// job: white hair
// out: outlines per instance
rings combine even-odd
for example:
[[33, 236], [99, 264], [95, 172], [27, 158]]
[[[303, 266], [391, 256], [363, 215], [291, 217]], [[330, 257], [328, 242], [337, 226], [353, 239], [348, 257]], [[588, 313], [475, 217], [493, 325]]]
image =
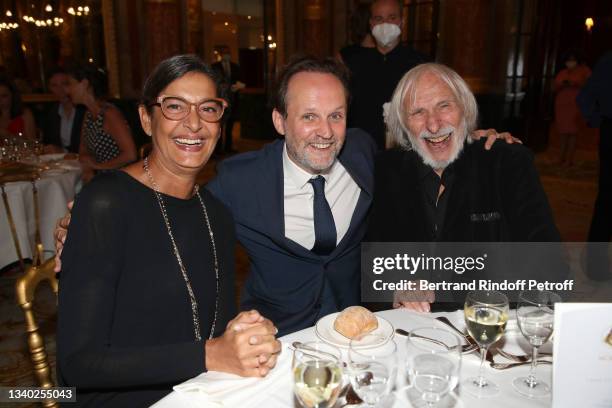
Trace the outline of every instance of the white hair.
[[386, 119], [387, 131], [387, 147], [401, 146], [408, 150], [412, 149], [410, 138], [410, 132], [404, 122], [405, 118], [404, 101], [407, 96], [412, 106], [416, 98], [416, 86], [420, 78], [425, 74], [432, 74], [436, 76], [449, 86], [462, 112], [466, 130], [468, 135], [477, 128], [478, 107], [475, 98], [468, 85], [455, 71], [445, 65], [434, 63], [425, 63], [417, 66], [406, 73], [399, 82], [394, 92], [390, 103], [389, 114]]

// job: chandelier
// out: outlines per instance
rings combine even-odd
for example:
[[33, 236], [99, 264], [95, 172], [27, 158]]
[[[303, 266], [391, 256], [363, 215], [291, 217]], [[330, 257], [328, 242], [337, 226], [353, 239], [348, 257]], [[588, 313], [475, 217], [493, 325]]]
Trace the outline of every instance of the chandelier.
[[[58, 27], [65, 21], [58, 15], [53, 15], [53, 8], [51, 4], [47, 4], [44, 9], [44, 11], [39, 12], [39, 19], [25, 13], [22, 18], [26, 22], [32, 24], [39, 28]], [[11, 11], [7, 11], [7, 14]], [[34, 8], [34, 5], [31, 6]]]

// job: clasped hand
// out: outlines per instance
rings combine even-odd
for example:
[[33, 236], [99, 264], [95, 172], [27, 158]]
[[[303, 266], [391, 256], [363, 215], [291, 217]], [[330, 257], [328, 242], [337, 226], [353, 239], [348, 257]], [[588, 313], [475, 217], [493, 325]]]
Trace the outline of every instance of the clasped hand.
[[219, 371], [231, 373], [247, 377], [264, 377], [275, 365], [281, 350], [281, 344], [275, 337], [278, 331], [270, 320], [266, 319], [255, 310], [242, 312], [229, 322], [222, 336], [207, 341], [205, 346], [206, 354], [206, 368], [210, 371]]

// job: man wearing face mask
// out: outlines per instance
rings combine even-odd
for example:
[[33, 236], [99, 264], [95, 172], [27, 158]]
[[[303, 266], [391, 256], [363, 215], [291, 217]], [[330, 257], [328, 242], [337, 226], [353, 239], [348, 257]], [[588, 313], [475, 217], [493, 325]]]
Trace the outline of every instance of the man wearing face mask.
[[385, 147], [385, 130], [382, 105], [390, 100], [394, 89], [398, 82], [405, 73], [415, 66], [426, 61], [426, 57], [407, 46], [401, 45], [401, 6], [398, 0], [375, 0], [371, 6], [371, 16], [370, 21], [371, 31], [376, 43], [376, 48], [365, 48], [347, 58], [344, 62], [351, 72], [350, 90], [352, 99], [349, 111], [348, 126], [361, 128], [372, 136], [381, 150]]
[[239, 99], [238, 92], [246, 86], [242, 81], [242, 73], [239, 65], [235, 63], [231, 62], [231, 56], [229, 48], [225, 47], [221, 52], [222, 60], [211, 65], [222, 80], [222, 85], [225, 89], [225, 94], [228, 96], [229, 108], [224, 112], [227, 117], [224, 129], [225, 136], [224, 143], [219, 142], [217, 146], [218, 153], [237, 153], [232, 147], [232, 134], [235, 121], [238, 120], [238, 107]]

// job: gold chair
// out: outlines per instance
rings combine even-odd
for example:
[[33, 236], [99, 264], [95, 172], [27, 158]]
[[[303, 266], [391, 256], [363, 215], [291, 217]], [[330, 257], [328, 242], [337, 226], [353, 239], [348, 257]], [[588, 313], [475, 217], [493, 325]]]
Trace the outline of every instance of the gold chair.
[[39, 266], [42, 262], [43, 247], [40, 234], [40, 214], [38, 198], [38, 191], [36, 186], [36, 182], [40, 177], [39, 169], [29, 165], [24, 165], [20, 163], [15, 164], [5, 165], [0, 168], [0, 186], [2, 198], [7, 218], [21, 270], [25, 272], [25, 264], [18, 237], [15, 223], [9, 203], [7, 194], [5, 190], [5, 184], [11, 182], [20, 182], [27, 181], [32, 184], [32, 188], [35, 220], [35, 246], [33, 256], [33, 263]]
[[[24, 312], [26, 325], [27, 339], [29, 350], [33, 364], [34, 372], [40, 387], [47, 388], [53, 387], [50, 369], [45, 348], [44, 340], [40, 333], [33, 311], [33, 304], [35, 291], [39, 283], [44, 280], [48, 280], [54, 293], [57, 295], [58, 289], [58, 281], [54, 272], [55, 260], [52, 258], [39, 265], [33, 265], [27, 268], [24, 274], [17, 279], [15, 288], [17, 302]], [[57, 402], [49, 399], [43, 402], [43, 407], [58, 407]]]

